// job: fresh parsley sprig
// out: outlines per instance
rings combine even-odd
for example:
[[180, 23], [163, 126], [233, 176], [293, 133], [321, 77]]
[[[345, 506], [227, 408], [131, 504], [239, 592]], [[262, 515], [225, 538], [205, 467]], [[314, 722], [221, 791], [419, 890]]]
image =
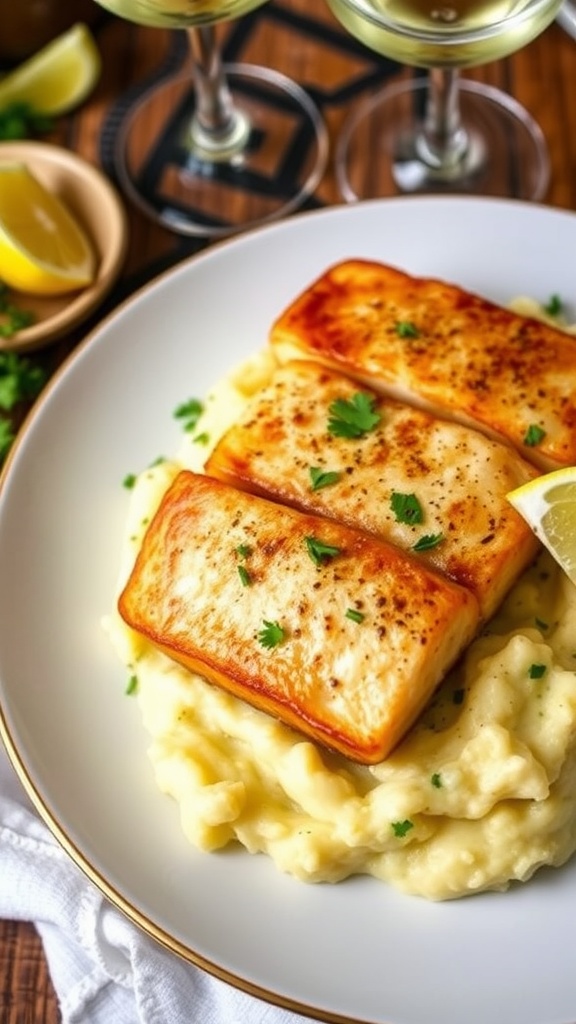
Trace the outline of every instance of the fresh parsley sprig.
[[309, 471], [311, 490], [316, 491], [339, 482], [341, 477], [341, 473], [337, 471], [330, 471], [324, 470], [320, 467], [316, 466], [310, 466]]
[[329, 560], [335, 557], [341, 553], [341, 548], [328, 544], [313, 536], [305, 536], [305, 543], [309, 556], [317, 567], [319, 567]]
[[422, 507], [418, 499], [414, 493], [393, 492], [390, 501], [390, 506], [396, 518], [397, 522], [413, 525], [422, 523], [424, 516]]
[[258, 641], [265, 649], [272, 649], [282, 643], [286, 637], [286, 633], [283, 627], [275, 620], [263, 620], [263, 626], [258, 635]]
[[374, 396], [362, 392], [358, 392], [349, 399], [336, 399], [329, 406], [328, 430], [333, 436], [345, 438], [359, 438], [371, 431], [381, 422], [381, 416], [374, 408], [376, 401]]

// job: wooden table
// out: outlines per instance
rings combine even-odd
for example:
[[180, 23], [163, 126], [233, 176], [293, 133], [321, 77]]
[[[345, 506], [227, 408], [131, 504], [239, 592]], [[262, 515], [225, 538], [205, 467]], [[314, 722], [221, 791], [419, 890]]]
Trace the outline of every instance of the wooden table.
[[[244, 21], [242, 34], [232, 28], [227, 34], [227, 59], [266, 63], [297, 79], [318, 100], [333, 140], [350, 108], [387, 76], [401, 74], [344, 35], [322, 2], [310, 5], [309, 0], [274, 0]], [[555, 23], [531, 44], [512, 57], [472, 71], [468, 76], [507, 91], [526, 107], [541, 126], [550, 151], [551, 181], [546, 203], [576, 211], [576, 42]], [[98, 87], [83, 108], [70, 117], [59, 121], [48, 140], [72, 148], [110, 173], [111, 116], [128, 89], [154, 75], [165, 62], [177, 66], [184, 49], [177, 44], [176, 34], [131, 26], [97, 10], [93, 29], [103, 56], [104, 72]], [[60, 1018], [39, 940], [31, 924], [0, 921], [0, 1021], [4, 1024], [57, 1024]], [[157, 273], [203, 247], [203, 242], [177, 237], [155, 225], [127, 204], [130, 226], [130, 244], [123, 277], [105, 304], [106, 310]], [[42, 352], [38, 357], [49, 371], [55, 368], [80, 340], [82, 331]], [[340, 201], [330, 166], [310, 206], [325, 205]]]

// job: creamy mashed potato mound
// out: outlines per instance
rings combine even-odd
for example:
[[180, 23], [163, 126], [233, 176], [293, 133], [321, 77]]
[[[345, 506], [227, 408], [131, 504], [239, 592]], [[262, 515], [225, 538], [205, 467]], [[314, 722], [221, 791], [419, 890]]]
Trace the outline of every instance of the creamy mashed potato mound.
[[[159, 788], [178, 802], [184, 834], [195, 847], [212, 852], [236, 840], [252, 853], [267, 853], [281, 870], [309, 882], [336, 882], [356, 873], [370, 874], [404, 891], [434, 900], [450, 899], [527, 880], [541, 865], [562, 865], [576, 849], [576, 589], [545, 551], [510, 593], [496, 617], [470, 647], [463, 662], [449, 675], [426, 712], [386, 762], [372, 767], [359, 766], [314, 744], [283, 724], [181, 668], [124, 625], [116, 611], [105, 622], [118, 655], [134, 678], [144, 725], [151, 736], [150, 757]], [[213, 389], [197, 427], [173, 462], [164, 462], [141, 473], [132, 492], [119, 582], [121, 586], [129, 573], [147, 525], [168, 485], [182, 467], [200, 471], [211, 445], [238, 415], [248, 396], [267, 381], [272, 356], [262, 352]]]

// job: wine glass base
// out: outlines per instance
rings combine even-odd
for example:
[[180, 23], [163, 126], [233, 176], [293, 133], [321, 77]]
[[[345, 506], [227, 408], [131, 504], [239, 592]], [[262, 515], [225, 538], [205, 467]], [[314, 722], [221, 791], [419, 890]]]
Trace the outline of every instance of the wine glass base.
[[535, 200], [543, 199], [548, 186], [550, 174], [546, 144], [540, 128], [527, 111], [511, 97], [495, 88], [468, 80], [460, 80], [459, 87], [462, 124], [468, 141], [463, 153], [447, 171], [441, 171], [422, 157], [421, 132], [428, 82], [426, 78], [416, 78], [387, 86], [359, 107], [348, 120], [338, 141], [336, 153], [336, 178], [343, 198], [348, 202], [388, 195], [430, 193], [461, 193]]
[[329, 149], [328, 133], [319, 111], [306, 92], [292, 80], [271, 69], [249, 65], [231, 64], [223, 66], [228, 84], [240, 116], [240, 128], [244, 136], [225, 160], [205, 146], [196, 152], [191, 146], [189, 128], [195, 107], [194, 86], [190, 74], [169, 79], [151, 88], [130, 111], [121, 125], [116, 141], [114, 160], [119, 183], [131, 200], [148, 216], [177, 234], [215, 239], [283, 217], [300, 207], [316, 190], [326, 167]]

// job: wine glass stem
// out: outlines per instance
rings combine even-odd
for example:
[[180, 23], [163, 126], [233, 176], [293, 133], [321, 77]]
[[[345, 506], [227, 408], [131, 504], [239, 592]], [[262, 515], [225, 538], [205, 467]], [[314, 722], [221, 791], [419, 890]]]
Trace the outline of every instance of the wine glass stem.
[[416, 142], [418, 156], [441, 177], [455, 171], [462, 162], [467, 153], [468, 137], [461, 120], [459, 96], [459, 73], [457, 69], [449, 68], [432, 68], [429, 72], [429, 81], [423, 125]]
[[192, 58], [195, 90], [195, 111], [190, 126], [188, 144], [192, 154], [202, 159], [227, 161], [245, 149], [250, 133], [250, 124], [246, 115], [237, 108], [230, 92], [214, 25], [205, 25], [187, 29]]

